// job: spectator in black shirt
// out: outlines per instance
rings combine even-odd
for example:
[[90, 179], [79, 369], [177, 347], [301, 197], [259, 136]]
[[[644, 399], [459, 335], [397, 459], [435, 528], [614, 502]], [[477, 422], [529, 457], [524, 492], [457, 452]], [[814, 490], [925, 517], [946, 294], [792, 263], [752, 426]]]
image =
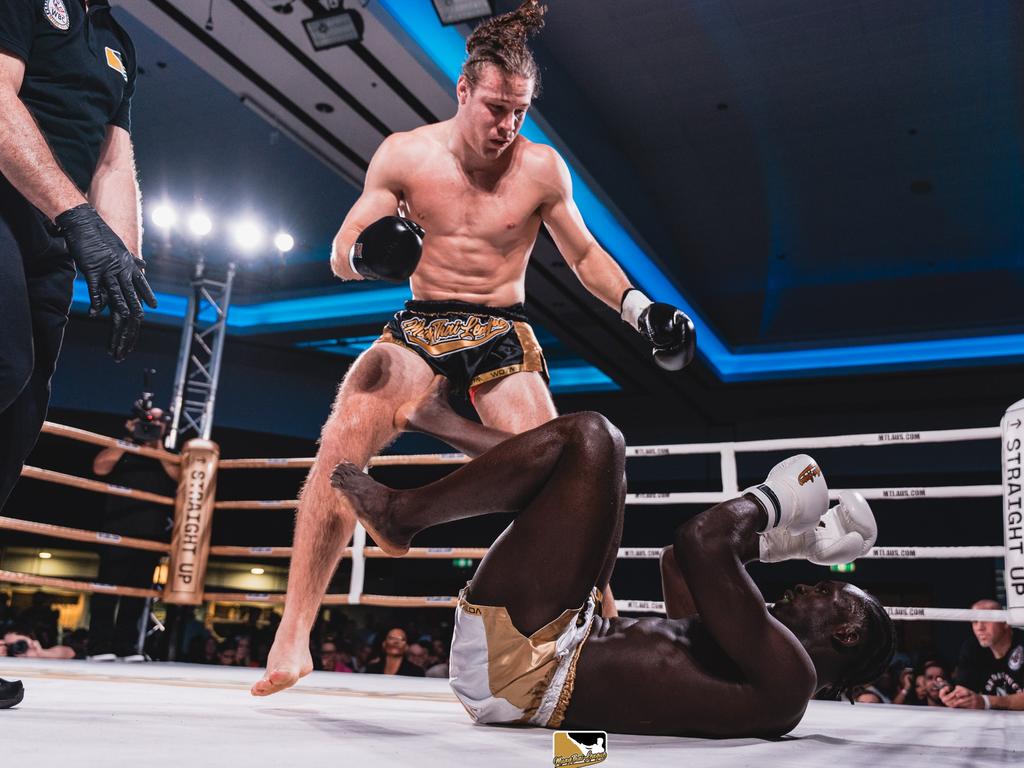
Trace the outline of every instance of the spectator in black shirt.
[[88, 284], [92, 315], [109, 306], [114, 322], [109, 351], [120, 362], [133, 347], [143, 315], [141, 301], [155, 307], [155, 298], [145, 279], [140, 251], [140, 206], [130, 129], [130, 105], [135, 86], [136, 60], [130, 38], [111, 16], [108, 0], [4, 0], [0, 5], [0, 329], [0, 469], [0, 509], [4, 505], [37, 438], [48, 407], [50, 385], [69, 312], [76, 264]]
[[[971, 626], [975, 638], [964, 641], [954, 676], [955, 686], [944, 692], [942, 697], [945, 704], [953, 708], [1024, 710], [1024, 631], [1012, 628], [1006, 622], [974, 621]], [[970, 606], [976, 610], [1001, 610], [1001, 606], [995, 600], [983, 599]]]

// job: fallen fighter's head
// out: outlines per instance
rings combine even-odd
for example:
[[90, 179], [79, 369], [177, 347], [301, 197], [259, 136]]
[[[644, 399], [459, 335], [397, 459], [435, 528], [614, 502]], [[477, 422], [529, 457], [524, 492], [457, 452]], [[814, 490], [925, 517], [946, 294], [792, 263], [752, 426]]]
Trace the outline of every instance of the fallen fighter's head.
[[792, 632], [805, 648], [815, 667], [820, 685], [825, 687], [836, 700], [844, 695], [852, 702], [851, 692], [855, 687], [871, 683], [885, 671], [895, 651], [896, 636], [893, 622], [877, 599], [851, 584], [833, 581], [822, 581], [813, 586], [799, 584], [785, 592], [782, 598], [769, 610], [775, 618]]

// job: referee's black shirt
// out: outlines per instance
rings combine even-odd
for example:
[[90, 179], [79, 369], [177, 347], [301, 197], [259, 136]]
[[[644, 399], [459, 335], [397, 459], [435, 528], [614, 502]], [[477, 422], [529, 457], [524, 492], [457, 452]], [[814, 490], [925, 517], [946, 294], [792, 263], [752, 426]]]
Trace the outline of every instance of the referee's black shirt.
[[108, 0], [90, 0], [87, 13], [83, 0], [0, 0], [0, 48], [26, 62], [25, 76], [19, 96], [36, 120], [62, 168], [81, 191], [87, 192], [96, 168], [108, 124], [130, 131], [130, 103], [135, 88], [136, 58], [130, 38], [111, 15]]

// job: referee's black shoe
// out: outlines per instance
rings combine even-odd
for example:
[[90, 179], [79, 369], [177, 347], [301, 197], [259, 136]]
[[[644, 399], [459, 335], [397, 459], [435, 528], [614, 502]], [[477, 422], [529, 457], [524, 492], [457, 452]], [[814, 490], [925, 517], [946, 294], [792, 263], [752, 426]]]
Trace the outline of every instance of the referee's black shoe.
[[23, 700], [24, 694], [24, 688], [21, 681], [7, 681], [0, 678], [0, 709], [10, 708], [15, 706]]

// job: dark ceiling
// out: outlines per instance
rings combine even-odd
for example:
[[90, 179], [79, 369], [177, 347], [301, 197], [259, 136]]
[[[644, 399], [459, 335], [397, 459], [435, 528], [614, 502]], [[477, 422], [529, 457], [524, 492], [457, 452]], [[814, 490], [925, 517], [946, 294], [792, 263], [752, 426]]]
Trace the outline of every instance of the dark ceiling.
[[[797, 347], [1022, 333], [1024, 323], [1024, 4], [1016, 2], [725, 2], [552, 0], [546, 28], [534, 42], [545, 86], [535, 111], [555, 142], [732, 351], [767, 351]], [[275, 257], [243, 270], [235, 297], [241, 303], [368, 289], [333, 281], [327, 267], [330, 239], [358, 191], [365, 163], [388, 130], [404, 130], [454, 112], [451, 83], [374, 0], [361, 10], [367, 24], [363, 45], [314, 53], [299, 23], [310, 12], [299, 2], [288, 15], [267, 0], [227, 0], [215, 4], [211, 26], [208, 0], [132, 0], [118, 11], [135, 38], [143, 70], [134, 111], [136, 145], [146, 201], [201, 199], [214, 212], [253, 211], [292, 230], [300, 245], [283, 263]], [[676, 389], [656, 372], [635, 373], [645, 354], [613, 315], [583, 294], [549, 242], [541, 242], [528, 283], [536, 314], [562, 356], [583, 358], [630, 390]], [[151, 226], [146, 240], [158, 288], [181, 293], [188, 256], [181, 242], [165, 247]], [[297, 332], [265, 334], [260, 341], [285, 345], [365, 334], [379, 322], [357, 325], [326, 321]]]
[[[549, 75], [540, 109], [575, 149], [574, 134], [601, 131], [628, 167], [633, 182], [623, 188], [614, 178], [605, 188], [650, 239], [676, 282], [732, 347], [1005, 332], [1022, 328], [1024, 275], [1024, 4], [1017, 2], [944, 3], [795, 0], [785, 2], [648, 0], [632, 3], [557, 0], [537, 44]], [[591, 173], [601, 177], [601, 151], [587, 152], [582, 144], [577, 153]], [[638, 187], [653, 210], [643, 222], [628, 205]], [[582, 107], [563, 114], [558, 105], [569, 88]]]

